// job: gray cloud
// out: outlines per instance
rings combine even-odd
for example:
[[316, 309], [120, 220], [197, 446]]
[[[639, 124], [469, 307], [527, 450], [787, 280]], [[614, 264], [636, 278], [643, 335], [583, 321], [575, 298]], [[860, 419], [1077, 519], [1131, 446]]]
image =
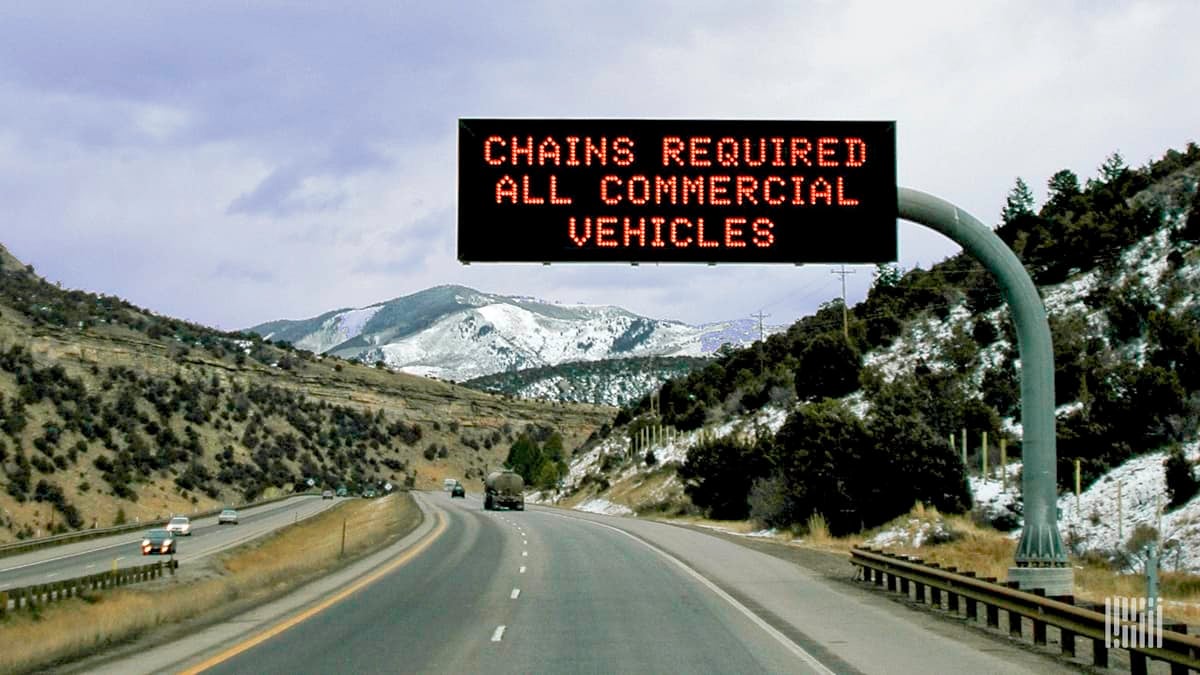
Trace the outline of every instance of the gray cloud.
[[[0, 240], [48, 276], [73, 286], [122, 295], [160, 311], [224, 327], [239, 327], [282, 316], [312, 316], [332, 307], [363, 305], [439, 283], [465, 283], [486, 290], [623, 306], [652, 315], [700, 322], [766, 311], [782, 323], [811, 310], [841, 289], [827, 267], [552, 266], [460, 265], [455, 261], [455, 119], [461, 116], [896, 119], [900, 183], [948, 198], [987, 222], [995, 222], [1013, 178], [1023, 176], [1041, 197], [1052, 172], [1067, 167], [1087, 178], [1113, 149], [1138, 164], [1196, 138], [1199, 57], [1190, 30], [1200, 19], [1195, 3], [974, 3], [969, 13], [950, 3], [564, 3], [547, 1], [516, 3], [356, 2], [353, 8], [291, 7], [256, 9], [234, 1], [185, 5], [135, 3], [0, 5], [0, 197], [6, 209]], [[938, 234], [901, 224], [901, 263], [928, 266], [958, 248]], [[871, 278], [866, 266], [847, 281], [851, 300], [863, 297]]]

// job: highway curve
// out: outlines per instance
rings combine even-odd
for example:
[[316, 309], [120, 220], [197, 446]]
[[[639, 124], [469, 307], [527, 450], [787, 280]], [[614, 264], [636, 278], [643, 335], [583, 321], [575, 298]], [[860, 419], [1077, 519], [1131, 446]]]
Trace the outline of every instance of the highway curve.
[[141, 672], [163, 669], [220, 673], [329, 673], [468, 672], [509, 673], [720, 672], [724, 673], [907, 672], [1054, 672], [1062, 669], [1053, 661], [982, 638], [983, 649], [913, 622], [915, 613], [887, 600], [843, 591], [789, 563], [709, 535], [665, 524], [531, 507], [525, 512], [485, 512], [477, 499], [452, 500], [445, 494], [416, 495], [439, 528], [425, 538], [427, 545], [362, 588], [319, 610], [255, 622], [242, 616], [210, 630], [228, 635], [219, 645], [170, 645], [170, 662], [147, 658], [109, 664], [112, 672]]

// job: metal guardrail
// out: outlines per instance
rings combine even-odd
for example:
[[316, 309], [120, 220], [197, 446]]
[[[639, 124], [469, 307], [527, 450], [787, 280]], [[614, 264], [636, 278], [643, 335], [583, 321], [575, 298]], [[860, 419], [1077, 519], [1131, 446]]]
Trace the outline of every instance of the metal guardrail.
[[[1108, 667], [1109, 648], [1106, 642], [1106, 622], [1104, 613], [1090, 604], [1076, 603], [1072, 596], [1045, 597], [1044, 593], [1021, 591], [1008, 584], [1000, 584], [993, 578], [977, 578], [973, 572], [959, 572], [953, 567], [941, 568], [937, 563], [926, 563], [918, 558], [888, 553], [878, 549], [857, 547], [851, 551], [851, 563], [860, 569], [863, 580], [904, 594], [942, 609], [945, 595], [945, 609], [957, 615], [962, 604], [967, 620], [978, 620], [979, 606], [983, 605], [987, 626], [999, 629], [999, 611], [1007, 611], [1010, 636], [1021, 637], [1023, 617], [1032, 621], [1033, 643], [1047, 646], [1046, 626], [1059, 628], [1062, 653], [1076, 656], [1076, 638], [1092, 639], [1093, 664], [1102, 668]], [[1187, 625], [1163, 623], [1162, 648], [1122, 646], [1129, 654], [1131, 672], [1136, 675], [1147, 672], [1147, 658], [1170, 663], [1172, 675], [1187, 673], [1189, 669], [1200, 670], [1200, 638], [1186, 634]]]
[[134, 567], [121, 569], [43, 584], [21, 587], [0, 591], [0, 620], [9, 611], [30, 610], [47, 603], [59, 601], [78, 596], [85, 592], [125, 586], [162, 577], [165, 570], [173, 576], [178, 566], [178, 560], [171, 559]]
[[[29, 539], [0, 545], [0, 558], [39, 549], [116, 534], [143, 530], [152, 527], [164, 525], [169, 521], [169, 517], [161, 519], [151, 520], [104, 528], [94, 528], [34, 539]], [[239, 509], [255, 508], [298, 496], [313, 496], [321, 494], [316, 491], [306, 491], [304, 492], [292, 493], [233, 507]], [[186, 515], [190, 518], [202, 518], [218, 515], [226, 506], [192, 514], [178, 514]]]

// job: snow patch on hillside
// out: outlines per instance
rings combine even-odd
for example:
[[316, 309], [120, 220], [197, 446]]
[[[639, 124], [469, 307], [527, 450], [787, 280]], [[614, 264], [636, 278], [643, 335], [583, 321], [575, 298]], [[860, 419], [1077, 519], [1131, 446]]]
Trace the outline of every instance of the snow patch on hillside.
[[317, 330], [309, 334], [295, 343], [296, 347], [318, 353], [322, 353], [344, 342], [360, 335], [367, 322], [384, 306], [382, 304], [368, 307], [341, 312], [325, 320]]
[[628, 515], [636, 515], [633, 510], [620, 504], [616, 504], [605, 499], [599, 498], [592, 498], [576, 506], [575, 509], [581, 511], [600, 514], [621, 516]]
[[[1164, 451], [1156, 451], [1133, 458], [1113, 470], [1083, 491], [1077, 503], [1073, 493], [1059, 498], [1058, 506], [1062, 514], [1060, 531], [1066, 545], [1073, 550], [1122, 550], [1136, 526], [1144, 524], [1158, 529], [1162, 542], [1179, 542], [1162, 556], [1164, 568], [1200, 573], [1200, 497], [1195, 498], [1176, 510], [1160, 515], [1158, 509], [1166, 510], [1168, 500], [1163, 462], [1168, 454]], [[1200, 459], [1200, 440], [1183, 446], [1185, 456], [1194, 461]], [[1121, 491], [1120, 503], [1117, 497], [1118, 483]], [[1118, 512], [1122, 515], [1118, 524]]]

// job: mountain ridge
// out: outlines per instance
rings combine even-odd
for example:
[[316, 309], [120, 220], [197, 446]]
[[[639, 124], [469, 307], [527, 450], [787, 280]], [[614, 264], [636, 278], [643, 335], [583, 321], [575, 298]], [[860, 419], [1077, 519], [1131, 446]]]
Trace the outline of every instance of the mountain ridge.
[[[614, 305], [564, 304], [526, 296], [509, 296], [481, 291], [448, 283], [367, 306], [329, 311], [308, 319], [269, 321], [248, 329], [272, 340], [282, 340], [306, 350], [369, 363], [381, 362], [392, 369], [459, 382], [495, 374], [581, 361], [602, 361], [614, 358], [661, 356], [700, 357], [714, 352], [724, 344], [745, 345], [760, 337], [752, 319], [740, 319], [693, 326], [680, 321], [648, 318]], [[763, 327], [768, 336], [784, 328]]]

